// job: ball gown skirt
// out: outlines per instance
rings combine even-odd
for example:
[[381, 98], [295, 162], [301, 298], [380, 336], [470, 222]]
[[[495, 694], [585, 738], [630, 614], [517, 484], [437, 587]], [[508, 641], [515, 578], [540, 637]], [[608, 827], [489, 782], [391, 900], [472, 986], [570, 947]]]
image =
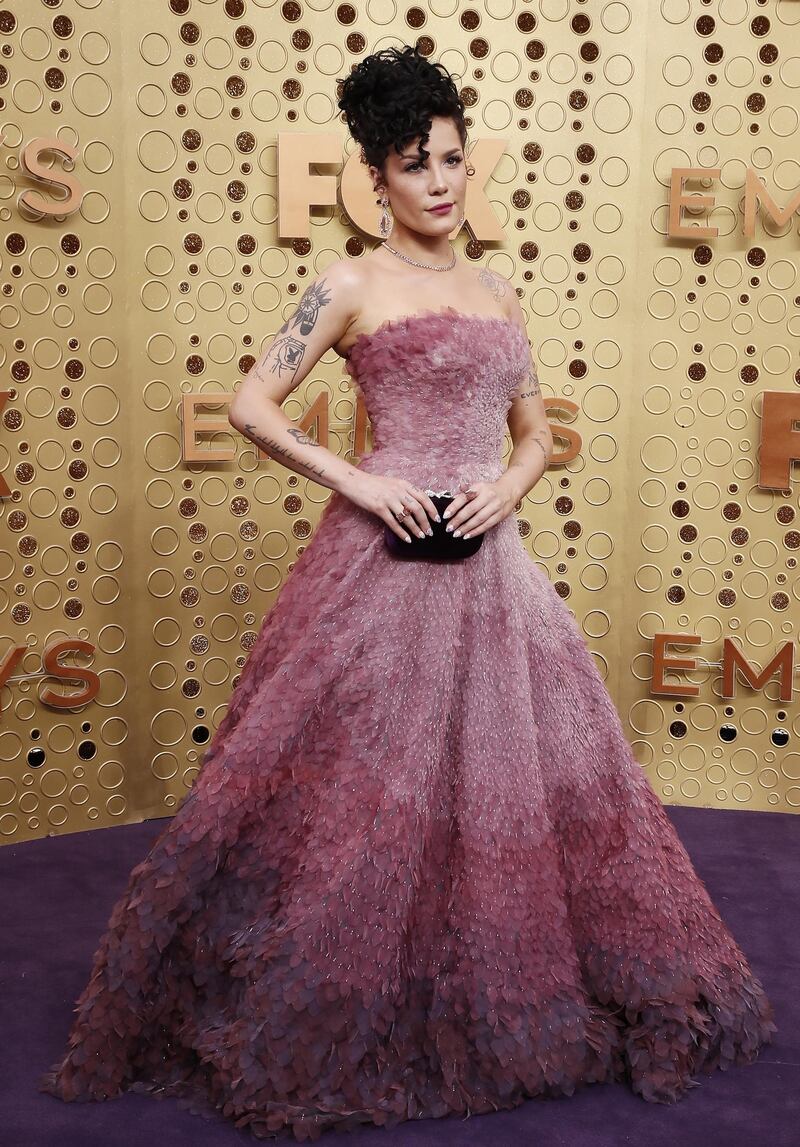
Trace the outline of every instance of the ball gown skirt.
[[[649, 1103], [674, 1103], [700, 1083], [691, 1076], [752, 1062], [777, 1029], [766, 992], [720, 916], [631, 748], [601, 675], [568, 608], [522, 544], [514, 514], [487, 531], [478, 553], [459, 562], [403, 561], [387, 553], [381, 520], [337, 493], [327, 502], [314, 535], [268, 612], [191, 790], [130, 878], [95, 952], [90, 980], [79, 998], [65, 1056], [38, 1080], [41, 1089], [68, 1101], [105, 1100], [128, 1090], [173, 1097], [196, 1114], [224, 1115], [259, 1138], [317, 1139], [325, 1129], [506, 1110], [534, 1097], [568, 1096], [586, 1084], [621, 1081]], [[532, 362], [526, 336], [511, 320], [442, 308], [389, 320], [357, 340], [345, 365], [368, 406], [374, 447], [360, 466], [439, 490], [499, 477], [507, 411]]]

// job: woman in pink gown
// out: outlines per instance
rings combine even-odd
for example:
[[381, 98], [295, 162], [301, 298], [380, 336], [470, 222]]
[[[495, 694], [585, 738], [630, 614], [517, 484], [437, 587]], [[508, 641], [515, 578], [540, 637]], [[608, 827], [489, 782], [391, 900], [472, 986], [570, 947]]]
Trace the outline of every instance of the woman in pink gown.
[[[751, 1062], [777, 1029], [765, 990], [721, 918], [625, 738], [619, 717], [575, 620], [520, 539], [501, 457], [506, 422], [515, 401], [540, 402], [528, 341], [514, 310], [497, 311], [503, 281], [450, 262], [452, 219], [418, 215], [433, 198], [463, 206], [463, 171], [450, 163], [447, 144], [464, 142], [463, 109], [452, 81], [412, 49], [370, 57], [346, 80], [341, 106], [372, 154], [382, 129], [430, 143], [435, 162], [410, 192], [397, 151], [387, 161], [406, 222], [372, 261], [373, 285], [384, 281], [395, 254], [407, 285], [420, 265], [433, 267], [420, 281], [468, 282], [455, 308], [431, 294], [348, 341], [347, 368], [367, 403], [375, 447], [359, 467], [361, 497], [336, 494], [266, 617], [191, 791], [131, 876], [100, 941], [63, 1058], [41, 1080], [42, 1088], [66, 1100], [102, 1100], [129, 1090], [176, 1097], [196, 1113], [222, 1113], [258, 1137], [318, 1138], [324, 1129], [508, 1109], [536, 1097], [570, 1095], [583, 1084], [622, 1081], [646, 1101], [671, 1104], [697, 1084], [691, 1075]], [[400, 536], [414, 523], [389, 509], [399, 484], [430, 512], [423, 489], [458, 491], [456, 518], [484, 538], [478, 552], [458, 562], [400, 561], [383, 544], [386, 523]], [[293, 315], [294, 352], [325, 310], [326, 293], [315, 285]], [[521, 452], [520, 479], [536, 470], [537, 447]], [[364, 508], [367, 485], [381, 512]]]

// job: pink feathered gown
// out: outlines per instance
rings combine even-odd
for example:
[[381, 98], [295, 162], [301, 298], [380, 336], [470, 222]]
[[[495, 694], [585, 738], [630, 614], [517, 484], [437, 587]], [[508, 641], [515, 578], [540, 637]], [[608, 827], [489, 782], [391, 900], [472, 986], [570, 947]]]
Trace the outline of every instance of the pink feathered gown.
[[[777, 1029], [766, 993], [717, 911], [623, 733], [618, 714], [572, 614], [522, 543], [514, 514], [487, 532], [479, 552], [459, 563], [401, 561], [387, 553], [380, 519], [336, 493], [328, 500], [314, 535], [268, 612], [192, 789], [130, 878], [101, 937], [62, 1060], [40, 1079], [40, 1087], [66, 1100], [102, 1100], [130, 1090], [175, 1096], [195, 1113], [220, 1112], [259, 1137], [317, 1139], [325, 1128], [489, 1112], [594, 1083], [623, 1081], [647, 1102], [672, 1103], [698, 1084], [691, 1075], [749, 1063]], [[512, 322], [443, 308], [392, 320], [358, 339], [346, 364], [367, 401], [375, 446], [361, 466], [438, 490], [499, 477], [507, 411], [530, 363], [528, 340]]]

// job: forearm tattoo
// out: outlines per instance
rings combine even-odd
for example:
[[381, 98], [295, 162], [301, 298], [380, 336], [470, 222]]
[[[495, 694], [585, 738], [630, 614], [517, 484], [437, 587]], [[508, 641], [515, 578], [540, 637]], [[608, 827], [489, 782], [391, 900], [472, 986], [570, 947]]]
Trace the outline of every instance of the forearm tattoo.
[[[245, 423], [244, 431], [250, 439], [258, 444], [269, 456], [281, 461], [288, 459], [294, 464], [288, 468], [301, 468], [303, 472], [320, 477], [325, 475], [324, 469], [301, 461], [286, 447], [273, 438], [269, 438], [258, 432], [257, 427], [251, 423]], [[321, 445], [307, 436], [304, 431], [297, 429], [289, 429], [288, 433], [295, 437], [299, 444], [317, 446]]]
[[546, 431], [542, 430], [535, 433], [532, 437], [533, 442], [542, 449], [545, 459], [546, 467], [549, 463], [551, 458], [551, 453], [550, 451], [539, 438], [540, 433], [546, 435]]
[[[547, 430], [541, 430], [532, 434], [524, 439], [525, 444], [529, 441], [539, 447], [542, 451], [545, 461], [545, 471], [549, 465], [551, 458], [551, 453], [547, 446], [540, 440], [539, 435], [547, 436]], [[524, 476], [528, 474], [528, 468], [530, 464], [525, 457], [514, 458], [512, 453], [512, 457], [509, 461], [505, 473], [518, 469], [522, 471]], [[530, 487], [530, 477], [526, 478], [527, 483], [523, 488], [522, 496], [527, 493]], [[523, 443], [515, 444], [515, 453], [519, 445], [523, 445]]]
[[309, 285], [295, 311], [286, 321], [277, 333], [284, 338], [276, 337], [271, 343], [267, 350], [253, 366], [251, 371], [262, 381], [266, 381], [267, 373], [283, 378], [287, 374], [294, 376], [301, 365], [306, 351], [306, 344], [288, 332], [290, 328], [294, 329], [299, 327], [299, 334], [305, 336], [312, 332], [320, 314], [320, 309], [331, 301], [331, 296], [327, 292], [324, 278]]

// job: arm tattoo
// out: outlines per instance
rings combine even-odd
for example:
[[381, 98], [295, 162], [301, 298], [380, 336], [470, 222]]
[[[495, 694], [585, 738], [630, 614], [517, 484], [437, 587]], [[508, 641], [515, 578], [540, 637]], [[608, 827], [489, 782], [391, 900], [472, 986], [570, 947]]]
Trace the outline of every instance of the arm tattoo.
[[[307, 336], [313, 330], [319, 316], [320, 309], [331, 301], [322, 279], [308, 286], [296, 310], [285, 322], [277, 334], [286, 336], [274, 339], [266, 353], [252, 366], [252, 372], [262, 381], [266, 381], [264, 372], [269, 364], [269, 371], [282, 377], [284, 372], [296, 373], [302, 362], [307, 345], [291, 335], [288, 328], [298, 328], [300, 336]], [[243, 429], [249, 439], [256, 443], [272, 458], [281, 462], [289, 468], [308, 476], [324, 477], [326, 469], [302, 461], [289, 449], [278, 441], [259, 432], [255, 424], [246, 423]], [[300, 445], [321, 446], [298, 427], [289, 427], [286, 432]]]
[[[481, 268], [478, 278], [481, 283], [487, 287], [498, 301], [502, 300], [511, 288], [507, 280], [494, 274], [486, 268]], [[529, 365], [529, 371], [526, 383], [530, 388], [516, 395], [521, 399], [533, 397], [541, 393], [536, 366], [532, 358]]]
[[265, 381], [264, 371], [268, 363], [271, 375], [277, 374], [281, 378], [287, 371], [293, 374], [297, 372], [306, 351], [306, 345], [288, 335], [287, 337], [273, 342], [265, 353], [253, 366], [252, 371], [261, 381]]
[[313, 329], [319, 315], [320, 308], [330, 302], [330, 295], [325, 294], [324, 278], [309, 285], [301, 299], [295, 312], [284, 324], [280, 329], [279, 333], [284, 333], [288, 330], [290, 321], [293, 327], [300, 326], [300, 334], [306, 337]]
[[286, 337], [274, 340], [268, 349], [254, 365], [251, 371], [262, 381], [266, 381], [266, 369], [273, 375], [277, 374], [282, 379], [287, 372], [291, 377], [299, 370], [306, 350], [306, 344], [289, 333], [290, 324], [293, 329], [299, 327], [299, 334], [306, 337], [313, 329], [319, 316], [320, 309], [331, 301], [330, 294], [326, 292], [324, 278], [309, 285], [294, 312], [281, 327], [278, 334]]
[[531, 359], [527, 381], [531, 389], [523, 391], [517, 396], [520, 398], [525, 398], [532, 397], [541, 393], [539, 384], [537, 368]]

